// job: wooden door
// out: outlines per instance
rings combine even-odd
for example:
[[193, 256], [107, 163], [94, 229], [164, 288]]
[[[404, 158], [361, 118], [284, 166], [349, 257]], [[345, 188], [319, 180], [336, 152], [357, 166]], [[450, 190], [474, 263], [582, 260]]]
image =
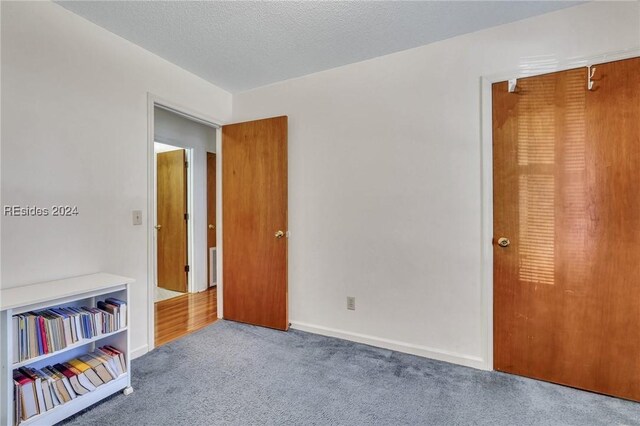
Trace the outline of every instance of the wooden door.
[[[499, 370], [638, 401], [640, 392], [640, 58], [596, 65], [594, 91], [587, 90], [587, 69], [583, 68], [517, 80], [517, 93], [508, 93], [506, 82], [493, 84], [494, 225], [494, 368]], [[504, 236], [511, 244], [502, 248], [497, 242]]]
[[157, 274], [158, 286], [174, 291], [187, 292], [187, 267], [188, 263], [187, 254], [187, 183], [185, 150], [181, 149], [157, 154]]
[[[210, 277], [212, 268], [211, 261], [209, 254], [209, 249], [216, 247], [216, 167], [216, 154], [208, 152], [207, 155], [207, 248], [207, 262], [208, 266], [207, 271], [207, 280]], [[214, 262], [216, 261], [214, 257]]]
[[223, 315], [227, 319], [283, 330], [288, 329], [287, 292], [287, 116], [223, 126], [222, 132], [223, 258]]

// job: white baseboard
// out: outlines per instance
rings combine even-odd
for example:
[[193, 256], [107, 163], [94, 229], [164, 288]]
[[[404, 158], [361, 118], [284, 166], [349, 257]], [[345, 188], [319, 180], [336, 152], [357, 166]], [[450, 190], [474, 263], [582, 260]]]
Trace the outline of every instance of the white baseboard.
[[316, 334], [343, 339], [382, 348], [447, 362], [474, 368], [484, 370], [488, 370], [487, 364], [483, 358], [446, 351], [378, 337], [335, 329], [295, 321], [291, 323], [291, 328]]
[[149, 352], [148, 347], [149, 346], [145, 344], [145, 345], [135, 349], [130, 352], [130, 356], [132, 360], [137, 358]]

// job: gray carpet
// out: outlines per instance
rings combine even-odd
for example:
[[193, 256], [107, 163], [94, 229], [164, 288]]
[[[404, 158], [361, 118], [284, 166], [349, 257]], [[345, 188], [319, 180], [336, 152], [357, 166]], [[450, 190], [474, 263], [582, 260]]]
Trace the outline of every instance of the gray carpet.
[[451, 425], [462, 424], [544, 425], [640, 424], [640, 404], [519, 377], [493, 372], [485, 372], [368, 346], [293, 330], [287, 333], [224, 321], [218, 322], [191, 335], [161, 347], [132, 362], [134, 394], [127, 396], [119, 394], [72, 418], [66, 425], [207, 425], [222, 424], [245, 425], [331, 425], [335, 424], [348, 425]]

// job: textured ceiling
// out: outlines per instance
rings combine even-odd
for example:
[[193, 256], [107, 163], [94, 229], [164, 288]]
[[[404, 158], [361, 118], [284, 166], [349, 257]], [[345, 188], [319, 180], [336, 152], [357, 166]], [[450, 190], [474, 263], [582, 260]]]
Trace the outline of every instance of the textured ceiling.
[[59, 1], [63, 7], [231, 92], [236, 92], [415, 47], [462, 34], [518, 20], [574, 5], [579, 2], [523, 1], [501, 2], [456, 1], [448, 2], [238, 2]]

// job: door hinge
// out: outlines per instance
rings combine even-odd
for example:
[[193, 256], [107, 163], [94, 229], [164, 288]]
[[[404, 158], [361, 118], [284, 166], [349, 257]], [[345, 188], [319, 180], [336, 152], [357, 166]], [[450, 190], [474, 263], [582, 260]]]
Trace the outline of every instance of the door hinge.
[[189, 272], [190, 270], [190, 269], [189, 265], [185, 265], [185, 272]]
[[187, 161], [185, 161], [185, 168], [188, 168], [189, 166], [189, 162]]
[[189, 220], [189, 214], [187, 213], [184, 214], [184, 219], [187, 220]]

